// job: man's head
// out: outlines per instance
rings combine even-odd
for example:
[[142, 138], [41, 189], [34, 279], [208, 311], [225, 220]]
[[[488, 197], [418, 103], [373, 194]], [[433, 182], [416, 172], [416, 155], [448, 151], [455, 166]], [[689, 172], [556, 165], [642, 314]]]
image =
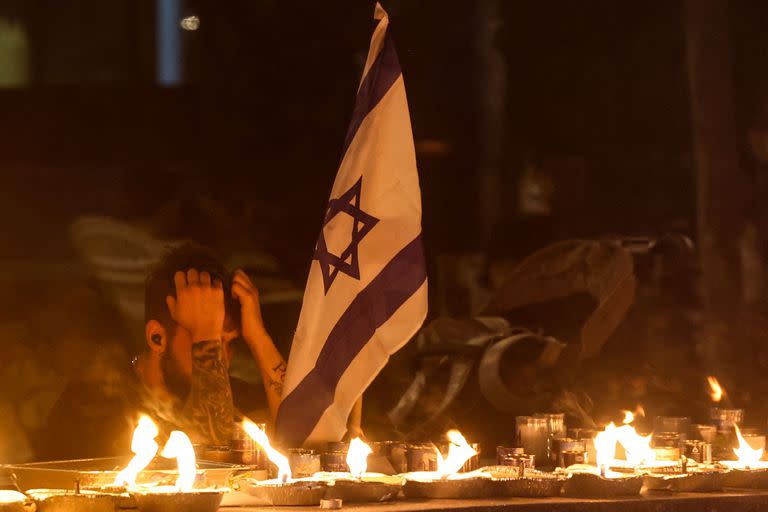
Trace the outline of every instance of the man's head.
[[227, 365], [231, 355], [230, 342], [239, 336], [240, 324], [240, 306], [231, 294], [231, 276], [211, 250], [199, 245], [190, 243], [178, 247], [168, 252], [148, 276], [145, 287], [145, 334], [150, 358], [154, 359], [160, 366], [165, 384], [171, 392], [182, 398], [188, 393], [190, 376], [192, 372], [192, 345], [194, 341], [190, 332], [175, 322], [168, 307], [167, 297], [176, 297], [174, 275], [179, 271], [186, 272], [191, 269], [208, 273], [212, 280], [219, 279], [223, 285], [225, 312], [225, 321], [221, 337], [224, 343]]

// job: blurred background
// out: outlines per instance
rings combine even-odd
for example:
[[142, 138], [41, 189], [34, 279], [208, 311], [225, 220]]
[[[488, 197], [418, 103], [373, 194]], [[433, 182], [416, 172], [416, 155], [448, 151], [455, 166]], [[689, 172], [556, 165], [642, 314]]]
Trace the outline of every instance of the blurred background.
[[[0, 0], [0, 360], [0, 460], [24, 460], [34, 457], [34, 436], [67, 380], [109, 359], [140, 351], [143, 273], [172, 241], [193, 239], [215, 248], [231, 266], [246, 267], [262, 290], [267, 324], [284, 353], [290, 345], [312, 252], [335, 174], [372, 28], [373, 1], [214, 0]], [[661, 266], [656, 255], [637, 266], [643, 298], [673, 297], [664, 314], [685, 313], [700, 325], [703, 317], [717, 319], [716, 340], [763, 339], [762, 302], [767, 213], [762, 205], [768, 159], [768, 32], [768, 3], [758, 0], [439, 1], [385, 0], [407, 87], [422, 188], [424, 232], [430, 271], [430, 317], [476, 315], [520, 258], [557, 240], [614, 234], [659, 237], [672, 232], [692, 238], [698, 250], [685, 265], [684, 285], [658, 276], [676, 274], [680, 266]], [[696, 348], [703, 338], [686, 323], [667, 339], [655, 333], [654, 340], [680, 339], [681, 360], [697, 368], [712, 366], [718, 350]], [[750, 368], [733, 376], [748, 381], [767, 364], [757, 341], [746, 352]], [[614, 353], [624, 354], [625, 342], [614, 342]], [[236, 369], [256, 381], [251, 368]], [[732, 334], [751, 325], [749, 334]]]

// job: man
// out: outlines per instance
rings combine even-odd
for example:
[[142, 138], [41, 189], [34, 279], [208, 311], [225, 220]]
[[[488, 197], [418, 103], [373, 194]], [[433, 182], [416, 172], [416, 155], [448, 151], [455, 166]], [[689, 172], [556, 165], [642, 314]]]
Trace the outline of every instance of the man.
[[[285, 362], [266, 331], [262, 319], [257, 289], [243, 271], [237, 271], [231, 276], [210, 251], [198, 245], [188, 244], [175, 249], [167, 254], [147, 279], [145, 293], [145, 333], [147, 349], [133, 360], [132, 368], [109, 365], [98, 372], [99, 379], [79, 379], [70, 385], [54, 407], [41, 441], [40, 455], [46, 458], [68, 458], [111, 455], [125, 453], [130, 445], [130, 434], [140, 413], [150, 414], [165, 430], [173, 428], [184, 430], [196, 444], [227, 446], [232, 438], [235, 421], [244, 414], [258, 420], [274, 419], [281, 399]], [[244, 340], [260, 370], [264, 387], [263, 391], [228, 376], [232, 353], [232, 342], [239, 338]], [[270, 412], [263, 413], [265, 402]]]

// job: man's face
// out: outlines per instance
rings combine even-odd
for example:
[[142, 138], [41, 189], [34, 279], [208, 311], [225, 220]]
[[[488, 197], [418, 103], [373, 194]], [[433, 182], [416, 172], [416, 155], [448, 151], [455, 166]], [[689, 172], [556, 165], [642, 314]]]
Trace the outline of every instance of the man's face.
[[[186, 397], [189, 391], [193, 365], [192, 356], [192, 345], [194, 341], [189, 331], [180, 326], [176, 325], [173, 335], [169, 338], [168, 346], [161, 358], [162, 371], [166, 385], [171, 392], [180, 398]], [[224, 349], [223, 353], [225, 365], [229, 368], [233, 351], [232, 342], [240, 337], [240, 331], [228, 316], [225, 321], [221, 337]]]

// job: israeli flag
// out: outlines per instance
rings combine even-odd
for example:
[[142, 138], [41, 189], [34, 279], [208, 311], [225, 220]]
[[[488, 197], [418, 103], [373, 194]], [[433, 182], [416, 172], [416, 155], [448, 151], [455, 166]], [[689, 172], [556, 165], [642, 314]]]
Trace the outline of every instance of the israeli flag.
[[421, 232], [421, 198], [410, 119], [404, 83], [396, 51], [388, 31], [388, 14], [377, 3], [375, 13], [377, 21], [344, 145], [343, 157], [333, 187], [306, 285], [302, 308], [288, 363], [283, 395], [276, 426], [278, 437], [284, 446], [339, 440], [345, 435], [348, 415], [355, 403], [393, 354], [413, 336], [424, 321], [427, 310], [427, 280]]

